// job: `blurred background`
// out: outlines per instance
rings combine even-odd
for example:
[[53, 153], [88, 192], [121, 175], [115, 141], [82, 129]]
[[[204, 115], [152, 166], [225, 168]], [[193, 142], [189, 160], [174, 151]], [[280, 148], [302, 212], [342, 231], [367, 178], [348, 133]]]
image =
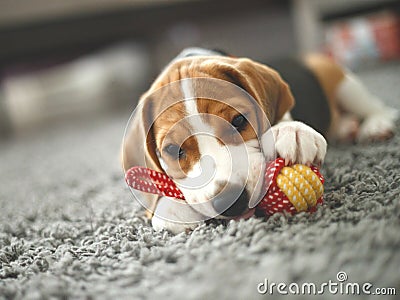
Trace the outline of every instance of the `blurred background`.
[[59, 0], [0, 0], [0, 132], [2, 137], [16, 136], [81, 119], [93, 120], [101, 116], [121, 113], [126, 119], [134, 108], [139, 96], [146, 89], [162, 67], [183, 48], [189, 46], [199, 46], [221, 49], [236, 56], [244, 56], [263, 61], [273, 58], [313, 51], [323, 51], [352, 69], [370, 68], [382, 63], [398, 60], [400, 56], [400, 24], [399, 19], [400, 1], [396, 0], [228, 0], [71, 0], [67, 1]]

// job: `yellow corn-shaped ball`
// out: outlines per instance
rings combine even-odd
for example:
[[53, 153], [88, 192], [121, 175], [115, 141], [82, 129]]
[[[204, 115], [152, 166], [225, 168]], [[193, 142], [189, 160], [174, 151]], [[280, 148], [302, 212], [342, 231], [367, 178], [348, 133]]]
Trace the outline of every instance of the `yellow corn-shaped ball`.
[[282, 168], [279, 175], [277, 177], [277, 185], [288, 198], [289, 200], [299, 213], [301, 211], [306, 211], [310, 208], [315, 206], [318, 200], [322, 195], [324, 190], [322, 182], [320, 181], [318, 177], [308, 166], [297, 164], [298, 165], [289, 166]]

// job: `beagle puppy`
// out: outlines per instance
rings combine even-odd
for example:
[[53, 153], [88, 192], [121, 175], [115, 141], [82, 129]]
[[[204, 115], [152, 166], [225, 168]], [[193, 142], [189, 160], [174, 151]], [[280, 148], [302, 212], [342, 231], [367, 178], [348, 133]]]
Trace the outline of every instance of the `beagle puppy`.
[[396, 112], [386, 106], [366, 89], [356, 76], [322, 55], [309, 55], [302, 58], [271, 62], [267, 65], [245, 58], [230, 57], [218, 51], [196, 48], [189, 48], [180, 53], [161, 73], [140, 100], [127, 128], [122, 148], [122, 162], [125, 171], [134, 166], [144, 166], [167, 174], [183, 192], [186, 201], [137, 192], [136, 196], [145, 208], [154, 228], [158, 230], [165, 229], [177, 233], [194, 228], [206, 220], [213, 218], [237, 219], [251, 217], [254, 213], [254, 207], [262, 197], [262, 176], [266, 162], [278, 155], [288, 163], [321, 164], [325, 157], [327, 146], [326, 139], [333, 141], [365, 141], [388, 139], [393, 133]]

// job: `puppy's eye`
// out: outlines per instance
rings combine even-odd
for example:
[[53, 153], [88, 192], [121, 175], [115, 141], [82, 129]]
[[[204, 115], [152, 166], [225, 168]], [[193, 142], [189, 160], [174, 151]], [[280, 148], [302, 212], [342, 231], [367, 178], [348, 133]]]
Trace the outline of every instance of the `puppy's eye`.
[[185, 152], [179, 145], [173, 144], [169, 144], [164, 148], [164, 152], [165, 152], [172, 158], [176, 160], [179, 159], [183, 158], [185, 156]]
[[245, 116], [241, 114], [239, 114], [234, 117], [231, 122], [232, 126], [234, 126], [239, 132], [244, 129], [247, 124], [247, 120]]

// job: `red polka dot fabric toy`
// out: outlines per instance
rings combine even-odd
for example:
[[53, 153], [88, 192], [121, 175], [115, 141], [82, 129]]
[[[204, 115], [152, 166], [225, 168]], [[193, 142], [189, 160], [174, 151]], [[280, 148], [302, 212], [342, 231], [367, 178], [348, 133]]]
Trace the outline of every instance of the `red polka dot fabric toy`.
[[[280, 212], [287, 212], [291, 214], [304, 211], [313, 212], [316, 210], [316, 206], [323, 203], [323, 190], [324, 178], [316, 166], [309, 167], [305, 165], [298, 164], [285, 166], [285, 162], [282, 158], [278, 158], [266, 167], [264, 182], [270, 182], [269, 188], [265, 191], [265, 195], [256, 208], [266, 215], [270, 215]], [[156, 194], [162, 196], [172, 197], [177, 199], [184, 200], [184, 196], [172, 180], [165, 174], [143, 167], [135, 166], [128, 170], [125, 175], [126, 182], [132, 188], [144, 192]]]
[[271, 182], [271, 183], [264, 197], [257, 206], [257, 209], [266, 213], [266, 215], [271, 215], [275, 213], [285, 211], [292, 214], [303, 211], [315, 212], [317, 204], [323, 204], [324, 178], [316, 166], [309, 167], [305, 165], [298, 164], [285, 166], [285, 162], [282, 158], [278, 158], [267, 166], [265, 176], [265, 182]]

